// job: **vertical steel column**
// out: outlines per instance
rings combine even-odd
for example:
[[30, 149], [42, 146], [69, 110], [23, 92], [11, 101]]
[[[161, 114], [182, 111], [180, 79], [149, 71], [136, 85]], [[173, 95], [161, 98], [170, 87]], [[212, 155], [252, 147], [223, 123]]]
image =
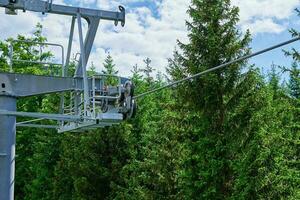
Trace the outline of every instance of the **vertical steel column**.
[[95, 92], [96, 89], [95, 80], [96, 82], [95, 77], [94, 75], [92, 78], [92, 86], [93, 100], [92, 98], [93, 104], [93, 117], [96, 118], [96, 101], [95, 103], [96, 90]]
[[9, 47], [9, 61], [10, 73], [13, 73], [13, 44], [11, 43]]
[[[88, 25], [88, 29], [85, 38], [84, 45], [83, 43], [84, 49], [84, 54], [85, 52], [84, 59], [82, 53], [80, 56], [79, 62], [75, 72], [74, 77], [83, 77], [83, 71], [82, 67], [87, 65], [87, 62], [89, 58], [92, 48], [93, 42], [94, 42], [98, 27], [99, 27], [100, 19], [96, 17], [91, 17], [87, 19]], [[78, 106], [81, 100], [79, 95], [75, 95], [75, 114], [77, 115], [79, 114], [79, 110]], [[81, 16], [79, 12], [77, 15], [77, 18], [79, 18], [78, 15]], [[82, 24], [79, 22], [78, 22], [78, 23]]]
[[[88, 24], [88, 29], [86, 34], [84, 43], [85, 57], [85, 63], [86, 65], [89, 58], [93, 45], [97, 32], [100, 23], [100, 19], [91, 17], [87, 20]], [[78, 77], [82, 77], [82, 72], [81, 65], [78, 65], [76, 70], [75, 72], [75, 76]], [[82, 63], [82, 58], [80, 55], [79, 63]]]
[[[67, 55], [66, 60], [64, 65], [63, 63], [62, 65], [62, 75], [63, 77], [67, 77], [68, 75], [68, 69], [70, 62], [71, 52], [73, 40], [74, 32], [75, 22], [76, 18], [73, 16], [72, 18], [70, 32], [68, 46]], [[60, 96], [60, 113], [63, 114], [65, 113], [65, 96], [63, 92]], [[62, 56], [63, 58], [62, 57], [63, 62], [64, 63], [64, 56]], [[70, 110], [72, 108], [71, 106]], [[60, 123], [63, 124], [63, 122]], [[71, 98], [71, 100], [70, 103], [72, 100]]]
[[[14, 200], [14, 192], [15, 170], [15, 156], [16, 134], [16, 117], [10, 116], [0, 115], [0, 200]], [[0, 110], [16, 111], [16, 98], [11, 97], [7, 96], [0, 96]]]
[[72, 17], [70, 32], [68, 46], [67, 55], [65, 63], [65, 66], [64, 71], [65, 69], [63, 76], [68, 76], [68, 69], [70, 62], [71, 53], [73, 41], [74, 33], [75, 22], [76, 18], [74, 17]]
[[87, 64], [86, 59], [84, 44], [83, 36], [82, 25], [81, 17], [80, 13], [77, 13], [77, 17], [79, 36], [80, 45], [81, 55], [81, 64], [83, 79], [84, 93], [84, 116], [86, 116], [87, 115], [88, 107], [90, 103], [89, 99], [88, 82], [86, 67]]

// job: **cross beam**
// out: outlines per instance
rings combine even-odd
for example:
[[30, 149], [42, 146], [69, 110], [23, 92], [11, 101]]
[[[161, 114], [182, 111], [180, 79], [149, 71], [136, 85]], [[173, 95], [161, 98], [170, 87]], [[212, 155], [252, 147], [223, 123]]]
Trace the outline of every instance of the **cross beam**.
[[112, 20], [116, 22], [116, 23], [121, 22], [122, 27], [123, 26], [125, 25], [125, 9], [121, 6], [119, 7], [120, 11], [121, 12], [115, 12], [102, 10], [98, 10], [92, 9], [69, 6], [53, 4], [51, 0], [51, 2], [47, 1], [35, 0], [15, 0], [16, 3], [12, 3], [12, 1], [10, 0], [0, 0], [0, 7], [4, 7], [7, 8], [7, 12], [11, 11], [12, 12], [16, 11], [17, 10], [37, 12], [46, 13], [58, 14], [60, 15], [75, 16], [76, 18], [77, 13], [80, 13], [82, 17], [88, 20], [91, 18], [95, 18], [107, 20]]
[[61, 92], [75, 90], [82, 90], [81, 81], [80, 79], [75, 80], [74, 78], [68, 77], [59, 77], [43, 76], [23, 74], [5, 73], [0, 73], [0, 96], [26, 97], [31, 96]]
[[[0, 96], [10, 96], [18, 98], [23, 97], [27, 97], [46, 94], [57, 93], [72, 91], [77, 91], [81, 92], [85, 90], [84, 89], [83, 78], [63, 77], [46, 76], [25, 74], [10, 73], [6, 73], [0, 72]], [[88, 78], [87, 83], [88, 81], [88, 86], [87, 90], [92, 92], [93, 88], [93, 81], [94, 83], [94, 89], [102, 89], [99, 87], [101, 80], [99, 79]], [[121, 82], [128, 79], [122, 78], [124, 79], [120, 79]]]

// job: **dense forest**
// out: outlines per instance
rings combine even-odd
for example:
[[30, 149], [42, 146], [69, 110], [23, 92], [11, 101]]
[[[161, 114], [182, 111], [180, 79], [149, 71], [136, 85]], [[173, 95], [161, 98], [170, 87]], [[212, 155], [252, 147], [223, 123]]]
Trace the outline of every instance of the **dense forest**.
[[[16, 200], [72, 200], [127, 199], [293, 199], [300, 199], [300, 121], [300, 53], [295, 49], [282, 51], [282, 56], [293, 57], [293, 62], [280, 67], [275, 64], [266, 76], [259, 69], [271, 66], [256, 66], [241, 62], [173, 88], [139, 99], [137, 116], [131, 120], [115, 126], [82, 133], [69, 133], [59, 134], [54, 130], [46, 130], [31, 128], [17, 128], [16, 184]], [[152, 77], [155, 72], [150, 59], [146, 57], [144, 66], [132, 66], [132, 78], [135, 84], [137, 94], [165, 85], [170, 81], [178, 80], [251, 53], [251, 33], [241, 33], [237, 25], [239, 21], [239, 9], [231, 5], [229, 0], [193, 0], [189, 9], [190, 21], [186, 21], [189, 43], [183, 43], [179, 41], [173, 57], [169, 59], [166, 76], [160, 73]], [[59, 109], [59, 94], [25, 98], [18, 101], [18, 111], [54, 113]], [[14, 67], [14, 72], [44, 75], [57, 74], [59, 69], [53, 67], [48, 68], [35, 64], [16, 63]], [[33, 44], [14, 43], [15, 57], [27, 60], [37, 60], [38, 51], [32, 54]], [[8, 57], [9, 43], [13, 38], [0, 42], [0, 71], [9, 71]], [[30, 37], [19, 35], [17, 39], [42, 42], [47, 40], [42, 33], [42, 26], [38, 24], [35, 33]], [[118, 74], [118, 68], [109, 54], [103, 65], [103, 74]], [[46, 60], [54, 56], [51, 52], [44, 52], [42, 58]], [[292, 37], [299, 37], [300, 33], [295, 30], [290, 30]], [[95, 67], [91, 67], [89, 73], [95, 73]], [[71, 65], [70, 70], [74, 69], [75, 61]], [[281, 76], [288, 77], [284, 82]]]

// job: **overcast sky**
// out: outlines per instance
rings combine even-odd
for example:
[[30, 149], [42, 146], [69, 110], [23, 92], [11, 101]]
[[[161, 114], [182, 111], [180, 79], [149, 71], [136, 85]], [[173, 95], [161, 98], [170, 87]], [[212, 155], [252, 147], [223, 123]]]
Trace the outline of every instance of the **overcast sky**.
[[[135, 64], [143, 65], [143, 59], [148, 57], [152, 60], [153, 67], [159, 71], [164, 72], [167, 62], [167, 58], [172, 57], [172, 53], [176, 45], [176, 40], [187, 41], [187, 33], [185, 25], [185, 20], [189, 18], [186, 13], [187, 8], [190, 2], [187, 0], [53, 0], [54, 3], [93, 8], [105, 9], [117, 11], [118, 5], [123, 5], [127, 11], [125, 27], [115, 27], [112, 22], [102, 21], [97, 36], [92, 54], [90, 59], [94, 64], [99, 72], [101, 71], [103, 62], [108, 52], [110, 52], [114, 59], [120, 74], [126, 76], [130, 75], [130, 71]], [[251, 46], [255, 51], [291, 38], [288, 30], [292, 27], [299, 30], [300, 18], [296, 16], [295, 8], [300, 8], [300, 0], [232, 0], [233, 4], [240, 8], [240, 20], [239, 27], [243, 33], [248, 29], [251, 31], [253, 39]], [[49, 42], [59, 43], [67, 47], [68, 36], [70, 25], [70, 18], [56, 15], [48, 15], [44, 16], [34, 13], [21, 13], [17, 16], [5, 16], [4, 9], [0, 9], [0, 38], [14, 37], [18, 34], [30, 35], [33, 31], [35, 26], [39, 21], [43, 24], [44, 28], [43, 34], [47, 37]], [[268, 70], [272, 62], [282, 65], [288, 65], [291, 61], [283, 56], [281, 49], [277, 51], [263, 55], [251, 60], [251, 63], [255, 63], [258, 67], [265, 67], [264, 71]], [[76, 34], [74, 40], [75, 44], [73, 54], [79, 52], [78, 37]], [[299, 47], [298, 44], [292, 46]], [[287, 46], [286, 49], [290, 48], [291, 46]]]

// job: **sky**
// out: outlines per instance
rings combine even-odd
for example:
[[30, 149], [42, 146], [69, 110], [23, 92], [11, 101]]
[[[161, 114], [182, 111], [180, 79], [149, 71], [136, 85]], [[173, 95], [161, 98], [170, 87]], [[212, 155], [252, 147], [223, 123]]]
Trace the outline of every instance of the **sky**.
[[[112, 21], [101, 21], [90, 58], [89, 66], [92, 62], [98, 71], [103, 70], [103, 62], [109, 52], [111, 54], [119, 71], [119, 75], [124, 76], [130, 76], [132, 68], [136, 63], [140, 66], [144, 66], [143, 60], [148, 57], [152, 60], [152, 66], [158, 71], [164, 73], [167, 65], [167, 59], [172, 58], [172, 54], [176, 46], [176, 41], [179, 40], [184, 43], [188, 42], [185, 20], [190, 20], [186, 12], [190, 2], [189, 0], [53, 0], [53, 3], [91, 8], [96, 9], [118, 11], [119, 4], [126, 8], [126, 23], [125, 27], [120, 26], [115, 27]], [[296, 8], [300, 8], [300, 0], [232, 0], [232, 4], [240, 8], [240, 20], [238, 27], [243, 34], [249, 28], [253, 39], [250, 45], [253, 52], [290, 39], [289, 29], [292, 28], [299, 30], [300, 20], [295, 11]], [[62, 44], [67, 50], [67, 45], [71, 19], [68, 17], [50, 14], [42, 15], [38, 13], [27, 12], [25, 13], [19, 12], [18, 16], [9, 16], [4, 14], [4, 9], [0, 8], [0, 38], [1, 40], [21, 34], [30, 36], [34, 30], [36, 24], [39, 22], [43, 25], [43, 34], [48, 38], [48, 42]], [[249, 62], [255, 64], [265, 72], [263, 73], [267, 73], [273, 63], [280, 65], [290, 65], [291, 59], [285, 57], [280, 49], [275, 51], [262, 55], [250, 60]], [[72, 53], [73, 57], [79, 51], [78, 32], [75, 30], [74, 45]], [[287, 51], [290, 47], [300, 48], [300, 43], [298, 43], [284, 47]], [[54, 48], [56, 60], [60, 58], [60, 50]], [[83, 29], [86, 30], [86, 22]]]

